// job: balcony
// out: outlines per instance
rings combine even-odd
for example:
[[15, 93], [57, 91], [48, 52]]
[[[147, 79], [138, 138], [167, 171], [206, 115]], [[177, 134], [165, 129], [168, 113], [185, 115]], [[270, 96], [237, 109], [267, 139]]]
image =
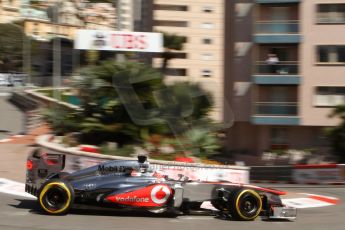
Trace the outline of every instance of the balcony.
[[301, 37], [299, 33], [299, 21], [260, 21], [255, 24], [255, 28], [254, 41], [256, 43], [262, 44], [273, 43], [300, 43], [301, 41]]
[[252, 113], [251, 120], [253, 124], [266, 125], [295, 125], [299, 124], [298, 99], [298, 87], [293, 85], [277, 85], [273, 86], [269, 85], [257, 85], [253, 87], [253, 95]]
[[297, 102], [258, 102], [254, 103], [254, 115], [263, 116], [297, 116], [297, 111], [298, 109]]
[[290, 61], [280, 62], [274, 65], [270, 65], [263, 61], [259, 61], [255, 63], [252, 77], [252, 81], [257, 84], [274, 85], [299, 85], [301, 82], [299, 74], [299, 63], [295, 61]]
[[298, 125], [299, 123], [298, 110], [298, 106], [297, 102], [255, 102], [253, 110], [254, 108], [253, 114], [251, 120], [253, 124], [266, 125]]

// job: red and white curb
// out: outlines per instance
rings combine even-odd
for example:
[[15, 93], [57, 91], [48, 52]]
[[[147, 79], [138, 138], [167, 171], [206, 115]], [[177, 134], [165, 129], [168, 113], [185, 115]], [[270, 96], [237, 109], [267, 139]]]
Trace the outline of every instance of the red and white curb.
[[10, 180], [4, 178], [0, 178], [0, 192], [3, 193], [19, 196], [24, 197], [31, 198], [35, 198], [33, 199], [37, 198], [25, 192], [25, 184], [23, 183], [18, 182]]
[[302, 208], [312, 208], [323, 207], [327, 206], [336, 205], [340, 203], [340, 199], [333, 197], [325, 196], [313, 194], [303, 193], [298, 193], [298, 195], [301, 195], [305, 197], [294, 198], [282, 199], [282, 202], [287, 206], [301, 209]]

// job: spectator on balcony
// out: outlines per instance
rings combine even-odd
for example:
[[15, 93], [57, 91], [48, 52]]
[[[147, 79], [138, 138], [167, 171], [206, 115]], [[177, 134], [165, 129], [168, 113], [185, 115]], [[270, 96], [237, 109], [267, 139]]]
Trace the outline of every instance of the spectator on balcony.
[[267, 65], [268, 63], [269, 69], [269, 73], [273, 73], [273, 74], [277, 73], [278, 69], [277, 68], [277, 64], [279, 63], [279, 59], [276, 54], [270, 53], [269, 52], [268, 57], [266, 60]]

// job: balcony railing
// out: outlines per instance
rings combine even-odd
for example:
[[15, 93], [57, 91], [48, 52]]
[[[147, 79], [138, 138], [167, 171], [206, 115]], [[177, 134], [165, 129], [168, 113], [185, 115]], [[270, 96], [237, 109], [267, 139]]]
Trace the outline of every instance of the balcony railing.
[[299, 72], [299, 63], [295, 61], [291, 61], [279, 62], [276, 64], [267, 64], [265, 61], [255, 62], [253, 73], [256, 75], [297, 75]]
[[298, 34], [299, 32], [299, 21], [260, 21], [256, 23], [255, 28], [255, 33], [258, 34]]
[[298, 106], [297, 102], [257, 102], [255, 103], [254, 104], [254, 114], [252, 115], [259, 116], [297, 116], [298, 114]]

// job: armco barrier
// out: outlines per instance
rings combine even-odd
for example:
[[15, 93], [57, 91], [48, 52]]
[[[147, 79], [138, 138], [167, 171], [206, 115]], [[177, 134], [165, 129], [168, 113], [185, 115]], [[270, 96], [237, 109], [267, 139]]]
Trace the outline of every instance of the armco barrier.
[[265, 183], [292, 183], [294, 182], [293, 173], [293, 167], [291, 166], [252, 166], [250, 170], [250, 181], [252, 182]]
[[[211, 165], [195, 163], [189, 163], [155, 160], [149, 160], [151, 165], [158, 170], [162, 171], [171, 178], [177, 179], [180, 174], [187, 176], [192, 180], [209, 181], [229, 181], [237, 183], [249, 183], [249, 167], [221, 165]], [[104, 155], [101, 154], [84, 152], [70, 148], [66, 148], [50, 141], [51, 135], [44, 135], [37, 138], [37, 143], [42, 149], [48, 153], [63, 154], [66, 156], [65, 161], [65, 167], [64, 171], [71, 172], [95, 165], [108, 160], [133, 160], [134, 158]]]
[[32, 98], [28, 97], [25, 93], [15, 92], [14, 91], [9, 99], [10, 103], [11, 102], [19, 108], [20, 110], [25, 111], [29, 111], [34, 110], [40, 107], [40, 103]]
[[293, 175], [294, 181], [299, 184], [345, 184], [345, 165], [341, 164], [325, 164], [323, 165], [298, 165], [294, 166]]
[[[49, 107], [50, 106], [58, 104], [69, 108], [78, 110], [81, 107], [74, 105], [70, 104], [44, 95], [44, 94], [36, 91], [41, 90], [43, 89], [29, 89], [31, 90], [26, 90], [25, 93], [30, 97], [37, 101], [38, 101], [44, 105]], [[61, 90], [66, 89], [70, 89], [67, 87], [63, 87], [59, 88], [44, 88], [47, 90], [56, 89]]]
[[259, 166], [251, 167], [250, 172], [250, 183], [282, 183], [305, 184], [331, 184], [335, 185], [340, 184], [345, 184], [345, 164], [324, 164], [322, 165], [304, 165], [282, 166]]

